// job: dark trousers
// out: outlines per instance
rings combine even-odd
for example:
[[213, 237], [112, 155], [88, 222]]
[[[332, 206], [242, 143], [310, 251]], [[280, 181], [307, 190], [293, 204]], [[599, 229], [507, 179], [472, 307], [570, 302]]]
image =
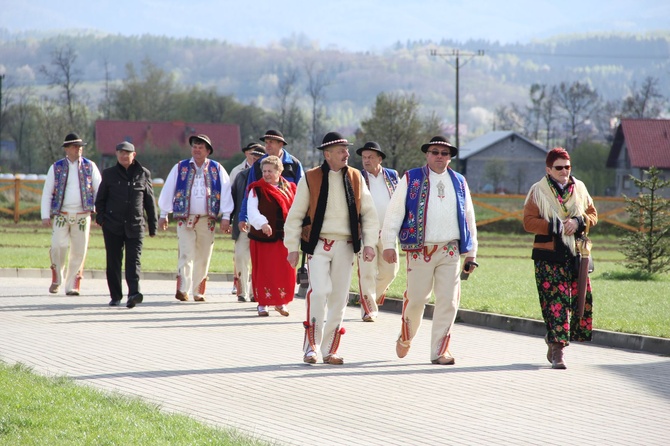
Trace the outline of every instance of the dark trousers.
[[114, 300], [121, 300], [123, 296], [121, 272], [124, 247], [126, 251], [125, 266], [125, 277], [128, 288], [128, 295], [131, 296], [140, 292], [139, 285], [139, 277], [141, 270], [140, 260], [143, 240], [142, 235], [138, 238], [129, 238], [125, 234], [119, 235], [106, 230], [103, 225], [103, 231], [106, 253], [106, 274], [110, 297]]

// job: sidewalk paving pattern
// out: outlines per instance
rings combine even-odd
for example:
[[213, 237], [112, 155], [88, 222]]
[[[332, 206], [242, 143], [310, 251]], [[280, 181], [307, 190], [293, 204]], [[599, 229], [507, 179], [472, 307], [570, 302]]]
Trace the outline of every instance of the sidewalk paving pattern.
[[342, 366], [302, 364], [304, 300], [296, 299], [290, 306], [289, 318], [272, 311], [270, 318], [258, 318], [254, 303], [238, 303], [230, 293], [231, 282], [209, 282], [207, 303], [179, 302], [174, 299], [174, 282], [162, 280], [142, 280], [144, 302], [133, 309], [107, 307], [108, 297], [105, 279], [85, 279], [81, 296], [48, 295], [48, 278], [2, 277], [0, 291], [0, 360], [11, 364], [20, 362], [43, 374], [70, 377], [79, 383], [144, 398], [168, 411], [182, 412], [212, 425], [232, 426], [257, 437], [287, 445], [486, 445], [495, 444], [544, 445], [584, 442], [595, 445], [666, 445], [670, 434], [670, 358], [661, 355], [575, 343], [567, 349], [568, 370], [552, 370], [545, 359], [546, 347], [541, 337], [479, 327], [461, 323], [454, 327], [451, 350], [457, 361], [455, 366], [430, 365], [428, 347], [431, 320], [425, 320], [407, 358], [397, 359], [394, 343], [400, 326], [399, 314], [381, 313], [376, 323], [362, 323], [359, 308], [348, 307], [340, 352], [347, 362]]

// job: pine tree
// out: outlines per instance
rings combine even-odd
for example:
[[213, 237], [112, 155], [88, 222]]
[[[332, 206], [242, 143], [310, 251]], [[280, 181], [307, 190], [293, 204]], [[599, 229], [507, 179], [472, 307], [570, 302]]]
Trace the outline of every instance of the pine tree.
[[639, 225], [640, 231], [632, 232], [623, 237], [625, 242], [621, 249], [626, 258], [625, 267], [641, 273], [649, 275], [670, 271], [670, 200], [664, 198], [659, 192], [670, 184], [670, 180], [663, 180], [659, 177], [660, 171], [653, 166], [648, 170], [643, 171], [643, 179], [630, 177], [640, 191], [639, 195], [632, 199], [624, 195], [627, 205], [627, 210], [632, 219]]

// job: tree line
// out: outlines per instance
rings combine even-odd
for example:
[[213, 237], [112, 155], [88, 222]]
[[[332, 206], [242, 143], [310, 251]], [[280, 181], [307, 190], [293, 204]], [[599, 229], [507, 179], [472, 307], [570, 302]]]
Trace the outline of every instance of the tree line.
[[[379, 77], [379, 88], [372, 88], [364, 98], [351, 98], [361, 117], [352, 116], [350, 111], [336, 106], [333, 97], [342, 97], [342, 88], [360, 92], [362, 81], [370, 83], [369, 75], [361, 80], [350, 74], [363, 64], [365, 57], [328, 51], [319, 52], [320, 58], [291, 59], [292, 51], [305, 48], [296, 42], [283, 42], [280, 61], [265, 68], [262, 75], [229, 82], [248, 85], [254, 82], [271, 90], [249, 102], [219, 86], [185, 81], [187, 68], [168, 70], [149, 57], [126, 63], [121, 79], [116, 72], [119, 59], [112, 61], [105, 55], [81, 61], [81, 53], [88, 54], [96, 46], [88, 41], [81, 49], [72, 43], [82, 41], [62, 39], [50, 50], [48, 63], [37, 66], [35, 83], [9, 84], [0, 99], [0, 136], [16, 143], [19, 161], [2, 160], [3, 171], [42, 171], [61, 154], [61, 137], [74, 129], [92, 142], [95, 119], [102, 119], [210, 122], [236, 123], [240, 126], [243, 145], [255, 140], [268, 128], [280, 128], [291, 143], [290, 151], [310, 165], [319, 163], [318, 142], [328, 130], [340, 130], [362, 142], [373, 139], [379, 141], [390, 156], [385, 163], [401, 171], [421, 161], [417, 148], [434, 134], [454, 135], [454, 127], [450, 118], [453, 106], [439, 113], [430, 105], [436, 103], [435, 95], [452, 103], [450, 94], [420, 95], [411, 83], [419, 72], [429, 79], [449, 68], [430, 60], [424, 42], [395, 48], [398, 67]], [[556, 84], [535, 82], [526, 87], [527, 98], [508, 101], [490, 110], [483, 106], [472, 106], [469, 94], [463, 96], [468, 118], [482, 112], [489, 127], [479, 130], [514, 130], [547, 146], [563, 145], [577, 154], [578, 147], [587, 147], [585, 162], [595, 164], [593, 144], [608, 144], [613, 124], [620, 117], [657, 117], [668, 111], [662, 80], [648, 75], [639, 85], [635, 80], [619, 88], [627, 93], [620, 98], [606, 99], [590, 79], [560, 82]], [[220, 44], [186, 39], [181, 44], [213, 57]], [[387, 77], [406, 69], [409, 84], [400, 89]], [[166, 38], [152, 38], [163, 52], [174, 52], [174, 41]], [[95, 82], [85, 81], [93, 59], [103, 76]], [[487, 84], [485, 75], [474, 69], [473, 82], [480, 82], [484, 91]], [[143, 38], [117, 38], [117, 42], [140, 46]], [[383, 65], [381, 56], [369, 56], [367, 63]], [[236, 62], [243, 67], [260, 65], [258, 60], [250, 60], [248, 64]], [[602, 171], [602, 165], [593, 165], [593, 172]], [[478, 134], [465, 131], [470, 139]], [[230, 61], [230, 55], [224, 52], [223, 59]], [[267, 50], [254, 49], [255, 55]], [[434, 91], [445, 92], [436, 86]], [[47, 91], [40, 82], [49, 86]]]

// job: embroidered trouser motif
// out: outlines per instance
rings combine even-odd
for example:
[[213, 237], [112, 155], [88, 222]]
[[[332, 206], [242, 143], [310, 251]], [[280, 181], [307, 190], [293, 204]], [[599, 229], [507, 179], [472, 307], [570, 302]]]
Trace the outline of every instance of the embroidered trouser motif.
[[341, 334], [343, 333], [342, 324], [347, 304], [354, 258], [352, 244], [346, 241], [320, 240], [317, 244], [313, 255], [309, 256], [306, 264], [309, 272], [309, 287], [306, 294], [307, 316], [306, 321], [307, 329], [303, 348], [306, 353], [311, 350], [317, 352], [321, 351], [324, 355], [337, 353]]
[[[50, 252], [52, 275], [52, 283], [59, 285], [65, 283], [65, 291], [79, 291], [88, 244], [91, 218], [89, 213], [72, 213], [52, 216], [52, 238]], [[69, 251], [69, 257], [66, 270], [66, 261]]]
[[[373, 248], [375, 251], [375, 259], [371, 262], [365, 262], [362, 257], [363, 253], [363, 249], [357, 254], [359, 286], [359, 297], [361, 308], [361, 316], [378, 314], [378, 305], [383, 304], [384, 297], [387, 289], [397, 275], [399, 268], [399, 263], [394, 263], [390, 264], [383, 260], [383, 245], [380, 239]], [[397, 257], [397, 246], [396, 248], [396, 259]]]
[[430, 245], [425, 247], [420, 251], [408, 252], [406, 256], [407, 278], [407, 287], [404, 297], [400, 339], [405, 345], [409, 345], [419, 329], [424, 313], [425, 305], [430, 301], [431, 293], [435, 293], [435, 302], [432, 322], [430, 358], [432, 360], [445, 353], [448, 347], [452, 327], [455, 321], [460, 300], [460, 258], [457, 245], [454, 241], [443, 245]]
[[180, 220], [177, 226], [178, 246], [178, 271], [177, 290], [188, 294], [189, 295], [201, 296], [200, 289], [206, 279], [214, 245], [214, 240], [215, 220], [203, 217], [195, 222], [192, 228], [188, 228], [185, 220]]

